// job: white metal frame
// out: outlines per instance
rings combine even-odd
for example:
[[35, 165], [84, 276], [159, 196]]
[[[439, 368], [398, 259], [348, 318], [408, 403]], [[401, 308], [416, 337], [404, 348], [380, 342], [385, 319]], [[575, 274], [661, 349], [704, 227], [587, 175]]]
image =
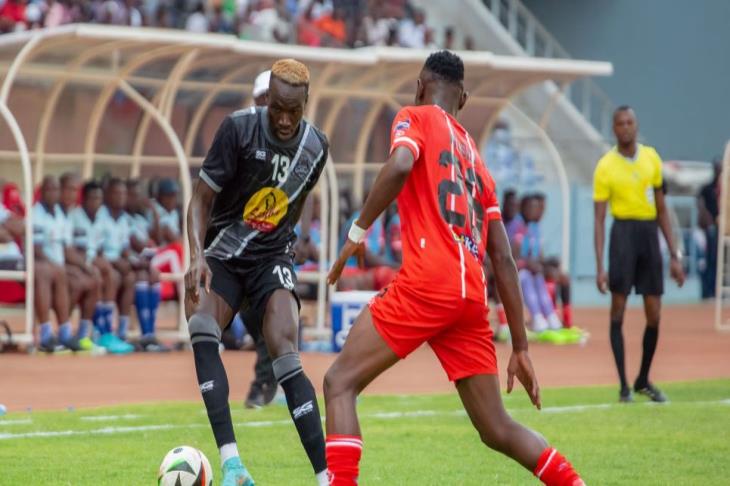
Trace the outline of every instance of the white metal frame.
[[730, 247], [730, 235], [727, 234], [728, 228], [727, 222], [730, 199], [730, 190], [728, 190], [730, 182], [730, 140], [726, 145], [722, 162], [721, 185], [719, 221], [719, 226], [718, 230], [716, 287], [715, 302], [715, 328], [719, 331], [730, 331], [730, 320], [723, 320], [722, 312], [726, 292], [730, 292], [730, 287], [725, 284], [726, 277], [730, 277], [725, 275], [725, 268], [727, 264], [726, 252]]
[[[382, 164], [367, 161], [368, 142], [373, 136], [378, 115], [385, 105], [396, 109], [411, 102], [413, 93], [408, 81], [414, 82], [428, 51], [393, 48], [371, 48], [344, 50], [240, 41], [230, 36], [191, 33], [178, 31], [92, 25], [73, 25], [52, 29], [0, 36], [0, 49], [16, 53], [12, 62], [0, 61], [0, 76], [5, 75], [0, 93], [0, 112], [13, 133], [17, 150], [0, 150], [0, 159], [20, 160], [22, 166], [24, 201], [29, 210], [32, 203], [32, 181], [40, 181], [49, 164], [83, 161], [83, 177], [89, 177], [96, 162], [130, 166], [130, 175], [137, 176], [143, 164], [157, 164], [179, 168], [184, 201], [189, 201], [191, 192], [189, 166], [201, 164], [202, 158], [193, 154], [195, 140], [212, 103], [223, 92], [250, 93], [252, 79], [261, 66], [269, 65], [277, 58], [294, 57], [308, 64], [314, 73], [307, 116], [312, 122], [323, 111], [323, 131], [331, 136], [338, 123], [349, 116], [346, 109], [348, 100], [357, 99], [370, 103], [354, 146], [353, 162], [326, 163], [326, 175], [321, 181], [322, 198], [321, 215], [323, 244], [320, 249], [320, 265], [318, 271], [301, 276], [301, 280], [318, 283], [317, 333], [325, 334], [326, 265], [336, 257], [338, 228], [338, 173], [353, 173], [356, 202], [361, 199], [366, 171], [376, 171]], [[603, 62], [505, 57], [486, 52], [462, 52], [471, 92], [470, 105], [483, 106], [483, 139], [510, 97], [530, 86], [550, 79], [565, 85], [579, 78], [612, 74], [612, 65]], [[101, 87], [89, 119], [82, 153], [48, 153], [46, 143], [62, 91], [72, 84]], [[119, 89], [141, 109], [143, 114], [129, 154], [98, 153], [96, 149], [97, 136], [111, 97]], [[53, 80], [39, 123], [34, 153], [29, 151], [24, 135], [8, 105], [9, 94], [14, 82]], [[177, 133], [172, 125], [173, 108], [180, 91], [196, 91], [204, 94], [184, 134]], [[149, 125], [154, 119], [172, 148], [173, 155], [145, 155], [144, 151]], [[26, 272], [0, 272], [1, 279], [25, 280], [27, 288], [33, 288], [33, 251], [26, 251]], [[161, 60], [173, 62], [168, 75], [163, 78], [144, 72], [145, 68]], [[228, 65], [215, 80], [188, 78], [196, 69], [213, 69]], [[32, 336], [33, 315], [30, 310], [26, 315], [25, 340]], [[176, 336], [187, 336], [181, 301], [179, 325]], [[41, 55], [49, 52], [67, 54], [68, 60], [47, 60]], [[26, 218], [26, 248], [32, 248], [31, 218]], [[151, 102], [140, 92], [142, 88], [155, 90]], [[101, 68], [93, 61], [109, 58], [109, 68]], [[181, 275], [169, 275], [164, 277], [180, 283]], [[511, 88], [502, 93], [498, 88], [507, 81]], [[28, 292], [27, 308], [32, 309], [32, 292]], [[561, 174], [561, 160], [553, 156]]]

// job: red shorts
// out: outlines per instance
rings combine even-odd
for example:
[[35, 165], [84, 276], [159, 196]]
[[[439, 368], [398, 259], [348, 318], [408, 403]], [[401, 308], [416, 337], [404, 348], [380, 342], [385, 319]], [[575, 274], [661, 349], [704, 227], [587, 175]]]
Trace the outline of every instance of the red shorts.
[[372, 300], [369, 306], [376, 329], [391, 349], [402, 359], [425, 342], [429, 343], [442, 365], [450, 381], [454, 381], [480, 374], [497, 374], [497, 361], [488, 319], [488, 310], [484, 303], [458, 298], [451, 300], [427, 300], [418, 296], [404, 286], [395, 281]]

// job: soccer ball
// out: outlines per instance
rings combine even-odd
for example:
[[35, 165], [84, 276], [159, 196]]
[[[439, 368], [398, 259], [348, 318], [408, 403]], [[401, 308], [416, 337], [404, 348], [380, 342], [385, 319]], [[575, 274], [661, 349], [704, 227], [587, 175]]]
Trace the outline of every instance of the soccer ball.
[[169, 451], [163, 460], [159, 470], [158, 481], [158, 486], [211, 486], [213, 481], [212, 470], [209, 462], [205, 455], [199, 450], [193, 447], [187, 446], [179, 446]]

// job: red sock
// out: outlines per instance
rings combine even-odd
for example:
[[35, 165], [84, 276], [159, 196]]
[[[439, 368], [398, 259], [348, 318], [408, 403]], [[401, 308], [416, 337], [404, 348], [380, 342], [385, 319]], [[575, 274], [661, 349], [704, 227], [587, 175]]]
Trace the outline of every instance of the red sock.
[[498, 304], [496, 309], [497, 313], [498, 321], [500, 325], [507, 325], [508, 323], [505, 310], [503, 304], [499, 303], [501, 304]]
[[563, 321], [564, 327], [568, 328], [572, 327], [572, 309], [570, 304], [564, 304], [562, 309], [563, 311]]
[[359, 473], [359, 463], [362, 451], [362, 441], [360, 436], [348, 435], [334, 435], [328, 434], [326, 438], [326, 457], [328, 466], [330, 486], [356, 486]]
[[569, 462], [554, 448], [548, 447], [542, 453], [538, 461], [534, 474], [539, 479], [547, 486], [585, 486], [585, 484]]

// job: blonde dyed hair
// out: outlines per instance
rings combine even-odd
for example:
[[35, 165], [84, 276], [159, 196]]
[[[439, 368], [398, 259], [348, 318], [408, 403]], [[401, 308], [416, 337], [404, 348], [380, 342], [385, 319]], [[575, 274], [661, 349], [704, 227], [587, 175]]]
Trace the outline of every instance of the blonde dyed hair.
[[274, 63], [271, 69], [271, 75], [292, 86], [308, 86], [310, 77], [308, 68], [302, 63], [294, 59], [281, 59]]

